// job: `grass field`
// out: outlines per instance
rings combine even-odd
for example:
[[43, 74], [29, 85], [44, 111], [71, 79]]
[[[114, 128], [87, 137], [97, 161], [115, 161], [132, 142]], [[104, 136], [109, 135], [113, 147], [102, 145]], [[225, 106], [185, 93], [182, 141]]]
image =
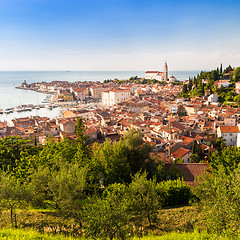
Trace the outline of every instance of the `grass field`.
[[[9, 240], [68, 240], [79, 239], [83, 240], [83, 238], [66, 237], [60, 234], [59, 233], [70, 232], [74, 232], [72, 227], [76, 224], [73, 219], [66, 220], [59, 216], [57, 212], [46, 210], [33, 210], [18, 210], [17, 213], [18, 229], [11, 229], [11, 224], [9, 212], [2, 212], [0, 219], [0, 240], [4, 239]], [[145, 237], [141, 238], [134, 237], [133, 240], [143, 239], [144, 240], [180, 240], [217, 239], [230, 239], [214, 235], [210, 235], [205, 231], [206, 227], [203, 213], [198, 211], [197, 207], [191, 206], [183, 206], [181, 207], [169, 208], [160, 210], [155, 225], [150, 229], [146, 226], [142, 233]], [[64, 231], [68, 226], [70, 231]], [[193, 230], [197, 228], [200, 231]], [[58, 233], [58, 234], [48, 235], [54, 233]], [[59, 231], [62, 227], [63, 231]], [[41, 235], [39, 232], [45, 233]], [[240, 239], [239, 237], [234, 239]]]
[[[42, 234], [38, 233], [35, 231], [28, 230], [12, 229], [4, 229], [0, 230], [0, 240], [75, 240], [79, 239], [84, 240], [91, 240], [89, 239], [77, 238], [69, 237], [65, 237], [60, 235], [56, 235], [52, 236], [47, 234]], [[209, 235], [208, 233], [204, 232], [199, 233], [199, 232], [195, 230], [194, 232], [188, 233], [171, 233], [165, 234], [162, 236], [148, 236], [141, 238], [133, 238], [130, 240], [184, 240], [210, 240], [212, 239], [227, 240], [228, 238], [221, 237], [216, 235]]]

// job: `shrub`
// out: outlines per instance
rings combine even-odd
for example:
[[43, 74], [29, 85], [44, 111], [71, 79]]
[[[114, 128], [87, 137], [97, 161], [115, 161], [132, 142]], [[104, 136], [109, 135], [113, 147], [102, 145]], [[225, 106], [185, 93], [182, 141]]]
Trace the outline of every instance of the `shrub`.
[[190, 187], [182, 180], [178, 179], [176, 180], [170, 180], [161, 182], [158, 184], [159, 192], [163, 197], [163, 206], [170, 206], [179, 205], [188, 204], [189, 200], [190, 200], [192, 195]]

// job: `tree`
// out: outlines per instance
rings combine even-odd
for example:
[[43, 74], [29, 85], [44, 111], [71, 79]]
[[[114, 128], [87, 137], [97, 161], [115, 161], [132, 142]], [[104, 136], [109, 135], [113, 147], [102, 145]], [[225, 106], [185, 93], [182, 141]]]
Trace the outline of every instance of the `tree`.
[[233, 69], [230, 64], [224, 71], [224, 73], [228, 73], [234, 70]]
[[215, 147], [219, 150], [221, 151], [222, 149], [226, 147], [226, 146], [225, 142], [224, 142], [222, 137], [218, 138], [217, 138], [215, 145], [217, 145]]
[[220, 74], [222, 74], [222, 69], [223, 71], [222, 64], [221, 62], [220, 69]]
[[142, 171], [147, 170], [150, 178], [152, 175], [152, 171], [154, 172], [157, 167], [154, 163], [154, 162], [150, 156], [150, 152], [152, 152], [153, 148], [150, 144], [143, 141], [143, 137], [141, 132], [138, 130], [131, 128], [129, 131], [124, 134], [120, 142], [121, 145], [122, 143], [125, 149], [125, 152], [130, 169], [130, 173], [133, 175], [142, 170]]
[[235, 103], [240, 104], [240, 95], [236, 95], [238, 96], [235, 96], [233, 100], [235, 101], [233, 102], [237, 102]]
[[108, 186], [110, 184], [117, 183], [130, 182], [131, 179], [130, 174], [130, 168], [127, 157], [125, 149], [125, 146], [123, 140], [118, 143], [112, 143], [109, 139], [105, 139], [107, 140], [102, 144], [101, 145], [97, 144], [93, 147], [92, 162], [97, 162], [93, 164], [101, 171], [98, 171], [99, 179], [99, 180], [102, 178], [104, 186]]
[[192, 79], [189, 79], [188, 90], [189, 91], [193, 90], [192, 89], [193, 84]]
[[183, 87], [182, 92], [185, 94], [188, 92], [187, 85], [188, 84], [184, 84]]
[[161, 189], [158, 191], [162, 193], [161, 194], [163, 198], [163, 205], [166, 206], [173, 206], [187, 204], [190, 200], [192, 196], [192, 194], [190, 186], [183, 181], [183, 178], [179, 178], [175, 180], [173, 180], [163, 181], [158, 183], [158, 189]]
[[7, 174], [5, 172], [1, 172], [0, 175], [0, 205], [4, 208], [10, 211], [10, 216], [12, 227], [17, 227], [17, 217], [16, 208], [21, 207], [27, 202], [29, 196], [27, 191], [26, 188], [25, 184], [21, 184], [14, 176], [15, 175]]
[[109, 238], [111, 240], [115, 238], [120, 239], [125, 239], [130, 237], [131, 229], [131, 225], [130, 221], [131, 215], [128, 211], [128, 204], [129, 206], [128, 197], [128, 190], [127, 186], [123, 184], [115, 183], [104, 190], [102, 197], [96, 196], [91, 197], [88, 203], [84, 206], [85, 226], [87, 235], [96, 238], [105, 239]]
[[58, 172], [55, 172], [51, 182], [49, 184], [49, 188], [52, 193], [54, 202], [60, 211], [67, 217], [71, 216], [78, 220], [81, 225], [81, 215], [82, 203], [84, 196], [84, 191], [86, 184], [86, 179], [87, 169], [79, 167], [79, 165], [75, 163], [76, 164], [68, 164], [61, 166]]
[[49, 185], [53, 180], [53, 174], [49, 169], [48, 167], [43, 168], [45, 167], [40, 166], [30, 175], [29, 176], [29, 180], [28, 187], [30, 194], [31, 192], [31, 197], [30, 201], [33, 206], [38, 207], [46, 207], [46, 201], [53, 200], [53, 195]]
[[235, 68], [235, 69], [233, 73], [233, 80], [236, 82], [240, 81], [240, 67], [239, 67]]
[[30, 144], [31, 140], [27, 140], [23, 139], [20, 137], [4, 137], [0, 139], [0, 169], [11, 172], [15, 169], [17, 165], [17, 161], [21, 159], [22, 155], [28, 156], [36, 154], [38, 150], [35, 146]]
[[199, 155], [195, 153], [196, 154], [192, 154], [190, 157], [192, 163], [198, 163], [202, 160], [201, 159]]
[[84, 122], [82, 118], [78, 118], [75, 127], [75, 133], [77, 137], [77, 140], [73, 143], [76, 144], [76, 150], [77, 150], [74, 157], [75, 161], [85, 162], [86, 160], [91, 158], [90, 143], [90, 139], [86, 134], [85, 136], [86, 127]]
[[217, 81], [218, 79], [218, 72], [216, 70], [212, 70], [211, 73], [211, 79], [213, 79], [213, 81]]
[[221, 150], [212, 154], [210, 164], [212, 171], [218, 171], [219, 167], [221, 167], [223, 168], [225, 172], [229, 174], [231, 172], [235, 169], [239, 167], [240, 161], [240, 149], [236, 147], [226, 147], [222, 149]]
[[145, 217], [148, 221], [150, 227], [151, 227], [157, 216], [157, 211], [161, 208], [162, 204], [162, 200], [161, 196], [158, 191], [157, 183], [155, 178], [153, 179], [148, 180], [147, 177], [147, 173], [145, 172], [141, 173], [139, 172], [133, 177], [132, 182], [129, 186], [130, 193], [131, 209], [139, 222], [141, 224]]
[[239, 212], [240, 200], [239, 196], [240, 194], [240, 167], [236, 168], [232, 171], [227, 173], [224, 166], [219, 166], [218, 170], [213, 172], [210, 174], [206, 174], [198, 179], [198, 185], [194, 189], [195, 195], [200, 199], [199, 205], [200, 209], [206, 216], [206, 225], [208, 226], [208, 230], [212, 232], [230, 234], [233, 239], [240, 233], [240, 228], [239, 224], [240, 218]]

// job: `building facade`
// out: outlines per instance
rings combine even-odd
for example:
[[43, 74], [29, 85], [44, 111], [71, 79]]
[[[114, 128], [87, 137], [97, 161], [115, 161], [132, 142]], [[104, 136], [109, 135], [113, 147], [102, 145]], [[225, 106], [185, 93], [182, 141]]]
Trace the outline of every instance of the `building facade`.
[[111, 106], [119, 103], [129, 98], [131, 95], [129, 90], [121, 89], [113, 89], [115, 90], [104, 91], [102, 95], [102, 103], [106, 106]]
[[157, 71], [146, 71], [145, 74], [145, 78], [148, 79], [155, 79], [159, 81], [168, 81], [168, 67], [166, 62], [165, 61], [164, 70], [163, 72]]

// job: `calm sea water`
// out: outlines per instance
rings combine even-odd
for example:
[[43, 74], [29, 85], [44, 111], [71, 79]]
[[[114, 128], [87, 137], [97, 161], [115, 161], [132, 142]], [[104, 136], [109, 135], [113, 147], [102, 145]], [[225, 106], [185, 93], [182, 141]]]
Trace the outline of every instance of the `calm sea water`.
[[[127, 79], [134, 76], [144, 77], [144, 71], [73, 71], [69, 72], [61, 71], [14, 71], [8, 72], [0, 72], [0, 109], [10, 108], [25, 104], [32, 104], [36, 105], [42, 103], [46, 96], [46, 94], [23, 90], [17, 89], [15, 87], [20, 85], [25, 79], [29, 83], [47, 81], [45, 82], [58, 81], [67, 81], [71, 82], [80, 81], [102, 81], [106, 79], [112, 79], [116, 78], [121, 79]], [[9, 121], [15, 117], [20, 117], [34, 115], [54, 117], [59, 115], [60, 111], [57, 109], [50, 111], [43, 109], [29, 112], [19, 113], [6, 114], [0, 115], [0, 121], [6, 120]], [[199, 71], [170, 71], [169, 76], [173, 74], [178, 80], [185, 80], [199, 73]]]

